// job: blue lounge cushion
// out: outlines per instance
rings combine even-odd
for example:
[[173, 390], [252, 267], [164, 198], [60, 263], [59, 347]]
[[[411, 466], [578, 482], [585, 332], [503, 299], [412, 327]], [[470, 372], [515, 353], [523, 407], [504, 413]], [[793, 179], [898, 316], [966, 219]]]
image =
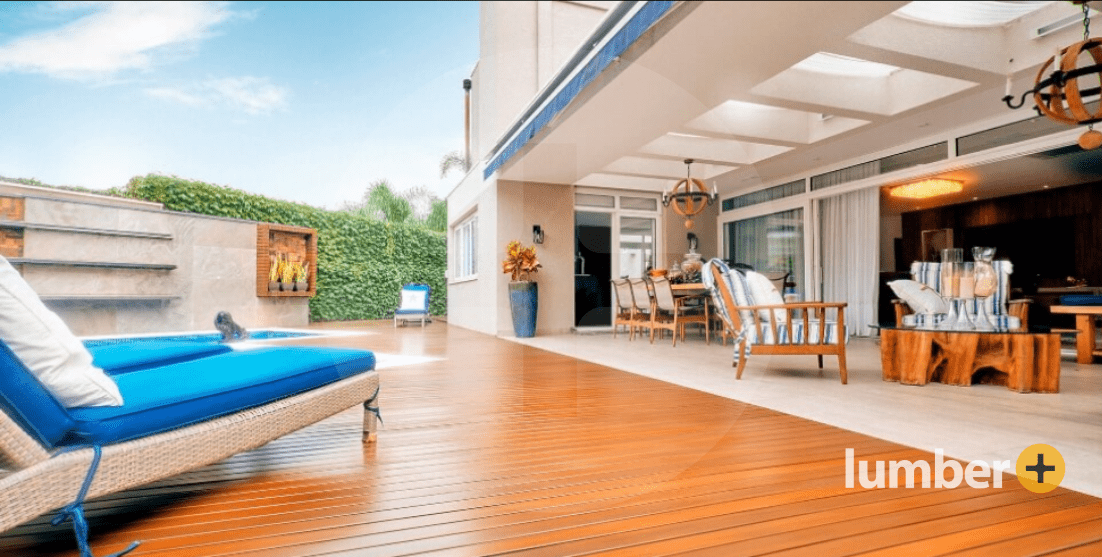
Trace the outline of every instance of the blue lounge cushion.
[[65, 409], [11, 351], [6, 344], [0, 341], [0, 408], [30, 435], [46, 447], [51, 448], [57, 445], [75, 424]]
[[68, 409], [69, 414], [76, 423], [62, 445], [107, 444], [146, 436], [223, 416], [307, 391], [374, 369], [375, 357], [370, 351], [309, 347], [279, 347], [225, 353], [190, 361], [125, 373], [115, 377], [126, 403], [120, 407], [93, 407]]
[[93, 365], [102, 369], [109, 375], [124, 373], [193, 360], [232, 351], [231, 347], [225, 344], [189, 341], [164, 340], [137, 342], [100, 344], [96, 342], [85, 343], [93, 358]]
[[1090, 306], [1102, 306], [1102, 296], [1090, 295], [1064, 295], [1059, 298], [1061, 305]]

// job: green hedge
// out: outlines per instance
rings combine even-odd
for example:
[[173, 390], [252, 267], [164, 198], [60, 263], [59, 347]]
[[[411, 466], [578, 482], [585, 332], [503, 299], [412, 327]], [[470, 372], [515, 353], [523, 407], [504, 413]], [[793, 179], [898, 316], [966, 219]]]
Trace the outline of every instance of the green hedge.
[[276, 200], [230, 188], [174, 177], [150, 174], [132, 179], [120, 193], [127, 197], [159, 202], [171, 210], [314, 228], [318, 231], [317, 294], [310, 302], [310, 316], [313, 321], [376, 319], [398, 306], [401, 286], [406, 283], [417, 282], [428, 284], [432, 289], [430, 312], [436, 316], [446, 313], [446, 254], [445, 235], [418, 224], [393, 224], [341, 211], [330, 211], [302, 204]]

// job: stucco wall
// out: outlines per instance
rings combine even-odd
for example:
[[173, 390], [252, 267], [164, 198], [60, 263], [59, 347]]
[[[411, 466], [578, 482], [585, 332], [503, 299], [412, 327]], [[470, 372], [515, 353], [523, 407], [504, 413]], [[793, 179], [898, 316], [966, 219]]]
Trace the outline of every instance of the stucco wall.
[[[449, 241], [448, 323], [492, 335], [498, 333], [498, 312], [494, 309], [502, 302], [497, 296], [497, 282], [501, 275], [497, 255], [503, 248], [497, 248], [498, 205], [496, 183], [493, 177], [487, 184], [481, 180], [481, 169], [476, 167], [448, 197]], [[476, 278], [455, 282], [454, 226], [475, 213], [478, 217], [477, 264], [478, 271]], [[489, 184], [496, 187], [485, 187]]]
[[[532, 245], [532, 226], [538, 224], [543, 228], [545, 236], [544, 243], [536, 246], [538, 258], [543, 266], [534, 278], [539, 285], [539, 305], [536, 334], [552, 334], [570, 331], [574, 323], [574, 226], [573, 219], [574, 203], [572, 186], [505, 181], [499, 181], [497, 185], [499, 205], [498, 235], [499, 241], [495, 252], [503, 259], [505, 246], [511, 240], [520, 240], [525, 246]], [[514, 336], [507, 292], [510, 277], [499, 272], [498, 291], [498, 335]]]
[[477, 117], [477, 123], [472, 124], [472, 152], [475, 159], [484, 159], [501, 137], [520, 116], [542, 87], [547, 84], [589, 35], [615, 2], [514, 1], [510, 2], [482, 2], [480, 10], [480, 59], [473, 80], [472, 101], [478, 104], [472, 111], [472, 117]]
[[[213, 320], [218, 311], [229, 311], [246, 328], [277, 326], [300, 327], [309, 323], [307, 298], [261, 298], [256, 295], [256, 222], [214, 218], [164, 211], [151, 204], [140, 205], [103, 196], [47, 196], [49, 192], [5, 186], [2, 195], [25, 196], [24, 260], [173, 265], [173, 269], [136, 269], [30, 264], [22, 265], [25, 279], [78, 335], [95, 335], [200, 330], [213, 330]], [[36, 225], [160, 234], [168, 237], [133, 237], [62, 230], [43, 230], [32, 227]]]

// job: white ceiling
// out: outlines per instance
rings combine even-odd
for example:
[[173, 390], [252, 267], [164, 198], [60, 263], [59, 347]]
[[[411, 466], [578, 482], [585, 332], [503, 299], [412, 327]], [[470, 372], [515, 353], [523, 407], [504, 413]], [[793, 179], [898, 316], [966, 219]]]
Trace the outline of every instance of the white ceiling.
[[[908, 2], [707, 2], [682, 4], [660, 26], [655, 43], [629, 49], [601, 83], [572, 104], [555, 124], [501, 169], [501, 178], [659, 191], [685, 176], [684, 158], [693, 158], [692, 175], [718, 185], [722, 194], [730, 194], [926, 137], [947, 137], [964, 124], [1005, 116], [1009, 109], [1000, 102], [1007, 74], [1013, 76], [1016, 93], [1031, 87], [1036, 70], [1057, 48], [1081, 39], [1078, 24], [1037, 40], [1030, 36], [1036, 28], [1079, 11], [1068, 2], [1033, 3], [1028, 10], [1013, 2], [1009, 10], [997, 3], [952, 2], [950, 15], [973, 22], [984, 16], [1006, 24], [931, 23], [893, 13]], [[1041, 169], [1061, 170], [1060, 162], [1052, 159], [1012, 161], [956, 172], [971, 184], [956, 202], [1043, 184]], [[937, 13], [936, 3], [915, 3], [916, 13]], [[1089, 172], [1065, 173], [1069, 180], [1090, 176]], [[1021, 109], [1021, 119], [1034, 114]]]

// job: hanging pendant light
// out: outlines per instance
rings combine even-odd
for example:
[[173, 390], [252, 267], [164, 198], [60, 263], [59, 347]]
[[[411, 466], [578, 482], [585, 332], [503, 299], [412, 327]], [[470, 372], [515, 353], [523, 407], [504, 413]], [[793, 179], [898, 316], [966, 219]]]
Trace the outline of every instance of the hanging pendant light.
[[[1087, 125], [1088, 129], [1079, 139], [1079, 146], [1086, 150], [1102, 147], [1102, 133], [1094, 129], [1094, 124], [1102, 121], [1102, 105], [1093, 114], [1085, 105], [1084, 98], [1099, 96], [1102, 91], [1102, 39], [1090, 37], [1090, 13], [1086, 1], [1074, 1], [1073, 3], [1081, 6], [1083, 14], [1083, 40], [1064, 48], [1057, 49], [1056, 54], [1042, 66], [1038, 73], [1034, 88], [1023, 93], [1016, 104], [1010, 90], [1010, 80], [1008, 76], [1006, 94], [1002, 99], [1011, 109], [1023, 107], [1027, 96], [1032, 95], [1038, 112], [1057, 122], [1073, 125]], [[1081, 53], [1088, 53], [1095, 63], [1082, 67], [1077, 67]], [[1087, 79], [1087, 88], [1081, 88], [1079, 79]]]
[[687, 229], [693, 226], [692, 217], [700, 213], [708, 206], [712, 205], [718, 196], [714, 183], [712, 193], [708, 191], [702, 180], [691, 177], [691, 164], [695, 161], [692, 159], [684, 159], [687, 167], [687, 178], [681, 180], [672, 188], [662, 193], [662, 204], [667, 207], [671, 206], [676, 213], [687, 218], [684, 225]]

